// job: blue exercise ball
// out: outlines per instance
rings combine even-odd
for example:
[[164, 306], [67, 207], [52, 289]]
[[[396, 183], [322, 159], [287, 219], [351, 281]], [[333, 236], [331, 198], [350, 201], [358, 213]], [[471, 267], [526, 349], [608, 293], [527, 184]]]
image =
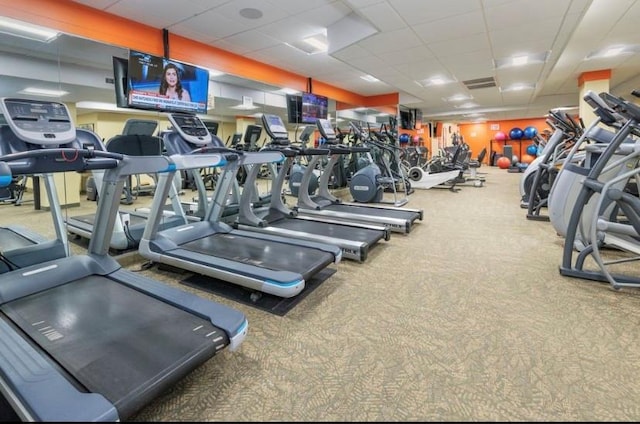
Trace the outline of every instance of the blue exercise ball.
[[524, 135], [524, 133], [522, 129], [517, 127], [515, 127], [510, 130], [509, 135], [510, 139], [517, 140], [522, 139]]
[[525, 139], [533, 139], [538, 133], [537, 129], [536, 128], [532, 126], [529, 126], [524, 129], [524, 134], [523, 134]]
[[529, 145], [526, 150], [526, 153], [530, 155], [535, 156], [537, 155], [537, 146], [533, 144], [531, 145]]

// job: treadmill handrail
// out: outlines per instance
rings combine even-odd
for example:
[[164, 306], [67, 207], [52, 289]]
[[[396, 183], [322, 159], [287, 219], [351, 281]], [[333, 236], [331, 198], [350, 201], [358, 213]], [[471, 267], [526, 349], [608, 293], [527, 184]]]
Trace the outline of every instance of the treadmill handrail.
[[[117, 167], [119, 161], [123, 159], [124, 155], [115, 153], [92, 149], [56, 148], [48, 148], [7, 154], [2, 156], [2, 161], [8, 164], [13, 174], [28, 174], [37, 173], [54, 172], [62, 170], [69, 171], [75, 170], [80, 171], [92, 169], [107, 169]], [[41, 159], [48, 159], [52, 164], [55, 160], [55, 166], [47, 167], [46, 163], [29, 161], [27, 159]], [[80, 166], [70, 166], [72, 165], [82, 165]]]

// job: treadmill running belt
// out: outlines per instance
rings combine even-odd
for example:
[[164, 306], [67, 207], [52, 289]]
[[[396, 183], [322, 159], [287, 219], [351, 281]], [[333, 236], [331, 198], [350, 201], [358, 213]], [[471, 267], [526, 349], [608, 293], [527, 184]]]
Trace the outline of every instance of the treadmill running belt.
[[346, 239], [366, 243], [371, 245], [380, 239], [384, 237], [384, 232], [377, 230], [352, 226], [321, 222], [308, 221], [294, 218], [295, 219], [283, 219], [271, 224], [272, 226], [293, 231], [306, 232], [310, 234], [323, 235], [328, 237], [332, 237], [340, 239]]
[[[80, 222], [93, 226], [95, 219], [95, 214], [85, 214], [87, 215], [74, 216], [73, 219]], [[130, 226], [140, 225], [144, 226], [146, 222], [146, 218], [134, 214], [130, 214]], [[119, 211], [120, 216], [121, 215], [128, 212]]]
[[32, 241], [7, 228], [0, 228], [0, 252], [7, 251], [28, 246], [35, 244]]
[[229, 343], [227, 335], [208, 321], [107, 278], [99, 276], [90, 276], [4, 304], [0, 309], [46, 352], [92, 393], [100, 393], [118, 409], [121, 420], [135, 412], [167, 388], [167, 383], [177, 381]]
[[231, 260], [273, 270], [287, 271], [300, 273], [306, 281], [334, 260], [333, 254], [312, 248], [278, 242], [274, 243], [264, 239], [238, 236], [231, 233], [219, 233], [180, 245], [182, 248], [207, 255]]

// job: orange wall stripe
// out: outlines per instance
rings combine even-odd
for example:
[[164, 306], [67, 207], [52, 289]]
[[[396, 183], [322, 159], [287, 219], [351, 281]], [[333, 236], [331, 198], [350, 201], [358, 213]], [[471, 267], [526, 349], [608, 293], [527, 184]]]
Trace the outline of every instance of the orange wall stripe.
[[[67, 33], [104, 43], [141, 51], [160, 56], [164, 54], [162, 30], [120, 17], [68, 0], [0, 0], [0, 15], [48, 27]], [[234, 75], [282, 87], [287, 87], [303, 91], [307, 91], [307, 78], [297, 74], [170, 33], [169, 38], [170, 58], [217, 69]], [[313, 93], [358, 106], [383, 106], [397, 103], [398, 93], [393, 93], [380, 96], [364, 96], [318, 81], [312, 81]], [[386, 100], [383, 96], [395, 97], [396, 101], [392, 103], [378, 103]]]
[[588, 81], [603, 80], [610, 80], [612, 71], [609, 69], [606, 70], [601, 70], [585, 72], [581, 74], [578, 79], [578, 85], [580, 86], [584, 85], [584, 83]]

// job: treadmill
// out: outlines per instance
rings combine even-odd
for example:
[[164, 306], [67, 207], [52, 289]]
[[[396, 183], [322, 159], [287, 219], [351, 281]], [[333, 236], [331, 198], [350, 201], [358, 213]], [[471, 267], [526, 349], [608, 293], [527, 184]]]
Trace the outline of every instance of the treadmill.
[[[169, 286], [121, 267], [108, 253], [109, 236], [116, 218], [120, 196], [127, 176], [135, 173], [172, 171], [173, 165], [167, 156], [135, 158], [106, 151], [102, 142], [93, 132], [75, 128], [64, 103], [2, 98], [0, 108], [9, 122], [14, 137], [0, 139], [0, 162], [5, 173], [19, 175], [105, 169], [104, 179], [94, 232], [87, 253], [38, 263], [0, 275], [0, 392], [22, 421], [124, 421], [185, 376], [226, 348], [236, 349], [245, 338], [248, 326], [246, 318], [240, 311]], [[51, 210], [61, 211], [60, 202], [51, 202]]]
[[335, 132], [329, 120], [324, 119], [317, 119], [317, 126], [322, 137], [326, 140], [325, 144], [330, 150], [330, 159], [319, 179], [318, 195], [314, 196], [309, 195], [307, 187], [311, 179], [311, 175], [304, 176], [299, 190], [297, 204], [295, 209], [300, 216], [320, 217], [331, 222], [357, 222], [382, 225], [394, 232], [403, 233], [409, 233], [415, 222], [423, 219], [423, 209], [418, 209], [371, 204], [344, 202], [329, 192], [329, 186], [330, 172], [340, 156], [356, 149], [369, 149], [365, 147], [350, 147], [342, 145], [337, 145]]
[[[115, 136], [106, 143], [106, 149], [112, 152], [124, 154], [131, 156], [157, 156], [162, 154], [162, 139], [152, 135], [157, 125], [157, 121], [148, 120], [128, 119], [122, 134]], [[119, 210], [118, 215], [110, 241], [110, 248], [117, 251], [123, 251], [137, 248], [147, 221], [146, 213], [130, 210]], [[65, 220], [68, 233], [87, 239], [91, 239], [96, 217], [95, 213], [71, 216]], [[161, 224], [162, 228], [183, 224], [184, 220], [172, 213], [166, 213]], [[92, 172], [96, 186], [96, 190], [100, 192], [103, 176], [103, 170], [96, 170]], [[132, 176], [128, 176], [127, 183], [130, 188]]]
[[174, 130], [164, 133], [163, 142], [168, 155], [175, 164], [176, 171], [224, 165], [224, 170], [220, 175], [203, 220], [161, 230], [158, 225], [162, 215], [163, 205], [171, 187], [175, 172], [160, 174], [158, 184], [149, 215], [149, 221], [139, 245], [139, 253], [149, 260], [218, 279], [253, 290], [285, 298], [292, 297], [300, 293], [305, 287], [305, 282], [330, 265], [339, 263], [342, 257], [341, 249], [334, 245], [292, 239], [287, 237], [236, 229], [220, 220], [239, 166], [283, 161], [283, 155], [279, 152], [242, 152], [214, 145], [210, 134], [200, 120], [193, 114], [173, 113], [168, 116]]
[[[364, 263], [371, 247], [381, 240], [389, 241], [390, 233], [386, 227], [379, 225], [356, 223], [340, 223], [324, 222], [309, 216], [303, 217], [287, 207], [279, 194], [283, 191], [284, 182], [298, 155], [308, 155], [316, 159], [326, 157], [329, 150], [314, 148], [295, 149], [291, 147], [287, 132], [281, 117], [271, 114], [262, 114], [263, 125], [272, 141], [261, 150], [280, 151], [286, 158], [277, 171], [275, 165], [270, 164], [272, 176], [274, 181], [271, 190], [270, 203], [263, 207], [255, 207], [253, 201], [256, 197], [256, 181], [259, 170], [258, 165], [250, 168], [240, 200], [240, 209], [234, 226], [240, 229], [284, 236], [302, 240], [316, 241], [336, 245], [342, 249], [342, 257]], [[311, 172], [314, 165], [310, 164], [308, 168]]]

